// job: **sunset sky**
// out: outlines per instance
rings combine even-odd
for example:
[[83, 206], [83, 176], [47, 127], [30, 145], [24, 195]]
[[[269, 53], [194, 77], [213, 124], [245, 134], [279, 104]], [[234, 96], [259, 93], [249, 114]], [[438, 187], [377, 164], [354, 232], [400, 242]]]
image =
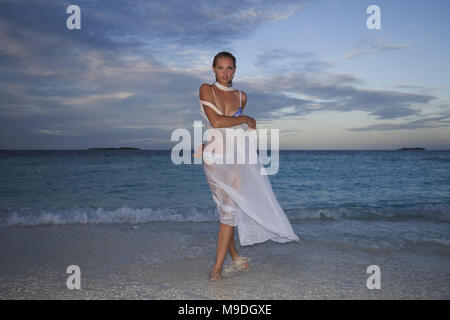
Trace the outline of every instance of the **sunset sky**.
[[[284, 1], [189, 1], [85, 0], [81, 1], [43, 0], [0, 0], [0, 149], [81, 149], [95, 147], [138, 147], [144, 149], [170, 149], [177, 143], [170, 140], [172, 132], [179, 127], [193, 131], [193, 121], [200, 121], [198, 91], [201, 84], [215, 82], [211, 67], [213, 56], [220, 51], [230, 51], [237, 59], [237, 71], [232, 85], [246, 92], [248, 100], [244, 113], [256, 119], [258, 128], [280, 129], [280, 148], [308, 150], [333, 149], [390, 149], [419, 146], [429, 149], [450, 149], [450, 51], [448, 37], [450, 29], [450, 2], [445, 0], [415, 1], [398, 0]], [[68, 30], [66, 9], [73, 3], [81, 8], [81, 30]], [[368, 29], [366, 21], [370, 15], [365, 11], [369, 5], [378, 5], [381, 11], [381, 29]]]

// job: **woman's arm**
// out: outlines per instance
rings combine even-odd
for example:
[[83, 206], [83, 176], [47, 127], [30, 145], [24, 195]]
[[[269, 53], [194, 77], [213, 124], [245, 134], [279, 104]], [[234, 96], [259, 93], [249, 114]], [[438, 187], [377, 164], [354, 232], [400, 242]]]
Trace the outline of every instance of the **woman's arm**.
[[[236, 117], [227, 116], [221, 115], [216, 112], [211, 108], [203, 105], [204, 109], [209, 121], [213, 127], [220, 128], [224, 128], [233, 126], [245, 123], [250, 127], [256, 129], [256, 123], [254, 119], [248, 116], [243, 115]], [[210, 86], [205, 83], [200, 87], [199, 94], [200, 100], [207, 101], [213, 103], [213, 99]]]
[[[248, 124], [249, 128], [256, 129], [256, 122], [254, 118], [250, 117], [247, 116], [247, 126]], [[242, 112], [243, 112], [247, 102], [247, 96], [245, 92], [243, 90], [242, 93]]]
[[247, 101], [247, 96], [245, 92], [243, 91], [241, 91], [242, 97], [242, 110], [243, 112], [246, 105]]
[[[245, 123], [246, 124], [248, 124], [250, 117], [243, 115], [235, 117], [228, 116], [224, 116], [216, 114], [217, 115], [216, 120], [212, 123], [211, 123], [213, 127], [220, 128], [225, 128]], [[214, 111], [210, 110], [210, 112], [216, 113]]]

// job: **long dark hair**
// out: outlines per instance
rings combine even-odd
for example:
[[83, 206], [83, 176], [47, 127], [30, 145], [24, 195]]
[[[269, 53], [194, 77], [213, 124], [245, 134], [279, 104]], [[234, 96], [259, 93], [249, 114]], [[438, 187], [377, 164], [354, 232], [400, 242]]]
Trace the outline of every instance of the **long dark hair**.
[[[214, 59], [213, 60], [213, 67], [216, 67], [216, 65], [218, 58], [224, 57], [228, 57], [229, 58], [233, 61], [234, 67], [235, 69], [236, 67], [236, 58], [230, 53], [226, 51], [222, 51], [215, 55]], [[232, 81], [231, 79], [229, 83], [231, 87], [232, 85]], [[216, 80], [217, 82], [217, 77]]]

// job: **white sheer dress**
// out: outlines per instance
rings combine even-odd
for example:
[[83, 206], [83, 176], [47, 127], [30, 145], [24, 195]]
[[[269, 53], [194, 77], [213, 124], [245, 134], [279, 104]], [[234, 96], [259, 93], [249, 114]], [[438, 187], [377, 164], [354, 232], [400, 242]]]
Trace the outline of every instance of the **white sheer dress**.
[[[212, 102], [200, 100], [200, 112], [204, 126], [214, 137], [209, 141], [205, 142], [204, 147], [200, 146], [194, 154], [194, 157], [203, 157], [204, 172], [218, 210], [221, 223], [237, 227], [239, 238], [241, 245], [248, 245], [263, 242], [269, 239], [278, 242], [299, 241], [298, 237], [294, 232], [292, 227], [283, 210], [280, 206], [273, 192], [270, 181], [267, 175], [263, 174], [264, 168], [257, 154], [256, 130], [250, 128], [245, 124], [238, 125], [226, 128], [213, 128], [203, 108], [210, 108], [219, 114], [224, 115]], [[228, 164], [227, 157], [230, 153], [226, 139], [230, 137], [226, 135], [226, 130], [231, 131], [235, 136], [234, 163]], [[240, 109], [232, 116], [239, 116], [242, 112], [242, 107], [240, 102]], [[245, 163], [237, 161], [240, 157], [245, 158]], [[219, 135], [222, 139], [216, 139]], [[253, 162], [249, 159], [257, 159]], [[213, 90], [215, 104], [215, 94]], [[239, 92], [241, 101], [241, 92]]]

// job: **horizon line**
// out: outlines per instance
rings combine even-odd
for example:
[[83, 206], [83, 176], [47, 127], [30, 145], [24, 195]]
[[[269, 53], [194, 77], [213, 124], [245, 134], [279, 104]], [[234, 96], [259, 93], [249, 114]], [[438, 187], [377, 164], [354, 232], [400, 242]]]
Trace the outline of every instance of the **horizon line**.
[[[125, 149], [122, 150], [118, 147], [104, 147], [106, 148], [101, 147], [97, 147], [93, 149], [99, 149], [101, 150], [89, 150], [93, 148], [71, 149], [0, 149], [0, 151], [103, 151], [100, 149], [110, 150], [131, 151], [170, 151], [173, 149], [143, 149], [135, 147], [137, 150], [133, 150]], [[417, 150], [420, 151], [450, 151], [450, 149], [429, 149], [422, 147], [399, 147], [401, 148], [379, 149], [278, 149], [278, 151], [412, 151], [410, 150], [401, 150], [404, 148], [423, 148], [423, 150]], [[195, 152], [195, 149], [189, 149], [194, 152]], [[271, 149], [264, 149], [269, 151]], [[265, 150], [263, 149], [256, 149], [259, 150]]]

